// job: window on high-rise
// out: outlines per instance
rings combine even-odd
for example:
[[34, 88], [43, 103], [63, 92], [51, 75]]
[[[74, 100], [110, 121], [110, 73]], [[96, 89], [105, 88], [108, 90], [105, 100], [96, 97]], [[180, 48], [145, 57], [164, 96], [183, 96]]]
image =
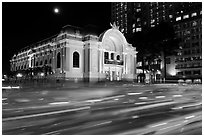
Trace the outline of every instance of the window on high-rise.
[[139, 9], [136, 9], [136, 12], [140, 12], [141, 11], [140, 7]]
[[196, 11], [195, 13], [193, 13], [192, 12], [191, 17], [197, 16], [197, 15]]
[[197, 26], [197, 22], [195, 21], [193, 21], [192, 24], [192, 26]]
[[181, 20], [181, 17], [177, 17], [176, 20], [177, 21]]
[[169, 18], [173, 18], [173, 15], [169, 15]]
[[142, 31], [142, 28], [136, 28], [136, 32]]
[[152, 19], [151, 22], [152, 25], [155, 21], [155, 19]]
[[185, 19], [189, 18], [189, 15], [185, 15], [184, 14], [183, 19]]

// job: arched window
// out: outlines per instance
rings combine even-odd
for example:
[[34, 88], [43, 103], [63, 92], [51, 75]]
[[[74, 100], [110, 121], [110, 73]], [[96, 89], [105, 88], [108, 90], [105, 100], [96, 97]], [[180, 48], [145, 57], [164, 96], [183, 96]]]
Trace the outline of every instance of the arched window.
[[57, 68], [60, 68], [61, 66], [61, 58], [60, 51], [57, 55]]
[[117, 55], [117, 60], [120, 60], [120, 55]]
[[104, 52], [104, 59], [109, 59], [109, 53], [108, 52]]
[[74, 52], [73, 55], [73, 67], [79, 68], [79, 53], [78, 52]]
[[111, 60], [114, 60], [114, 53], [111, 53]]

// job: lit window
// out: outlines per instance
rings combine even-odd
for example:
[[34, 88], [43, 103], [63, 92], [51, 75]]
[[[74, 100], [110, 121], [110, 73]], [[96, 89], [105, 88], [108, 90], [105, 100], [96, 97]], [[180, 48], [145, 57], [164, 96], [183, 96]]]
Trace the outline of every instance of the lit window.
[[120, 32], [124, 32], [124, 28], [120, 30], [122, 31]]
[[135, 29], [133, 29], [132, 32], [135, 33]]
[[181, 17], [177, 17], [176, 20], [177, 21], [181, 20]]
[[151, 24], [155, 22], [155, 20], [153, 18], [151, 21]]
[[140, 9], [136, 9], [136, 12], [140, 12], [142, 10]]
[[169, 15], [169, 18], [173, 18], [173, 15]]
[[136, 28], [136, 32], [141, 31], [143, 29], [139, 28]]
[[155, 27], [155, 25], [151, 25], [151, 27]]
[[196, 26], [197, 24], [197, 22], [195, 21], [193, 21], [192, 26]]
[[180, 12], [183, 13], [183, 11]]
[[141, 19], [139, 18], [137, 18], [137, 22], [141, 21]]
[[202, 11], [200, 11], [200, 14], [202, 14]]
[[184, 14], [183, 19], [185, 19], [189, 18], [189, 15], [185, 15]]
[[197, 16], [197, 13], [193, 13], [192, 12], [191, 17]]
[[133, 24], [132, 27], [135, 28], [135, 24]]

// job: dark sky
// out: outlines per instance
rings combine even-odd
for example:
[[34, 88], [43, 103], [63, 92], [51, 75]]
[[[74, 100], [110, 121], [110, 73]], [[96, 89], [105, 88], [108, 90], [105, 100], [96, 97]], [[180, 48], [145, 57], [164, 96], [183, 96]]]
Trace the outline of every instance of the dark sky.
[[[58, 33], [62, 27], [68, 24], [76, 26], [83, 27], [89, 24], [92, 24], [98, 27], [101, 33], [106, 29], [110, 28], [111, 3], [107, 2], [74, 2], [76, 3], [68, 2], [59, 3], [53, 2], [26, 2], [28, 3], [22, 2], [3, 2], [2, 5], [2, 69], [3, 73], [8, 72], [9, 68], [9, 61], [13, 55], [15, 53], [22, 48], [49, 37]], [[60, 10], [60, 14], [54, 14], [53, 9], [57, 6]]]

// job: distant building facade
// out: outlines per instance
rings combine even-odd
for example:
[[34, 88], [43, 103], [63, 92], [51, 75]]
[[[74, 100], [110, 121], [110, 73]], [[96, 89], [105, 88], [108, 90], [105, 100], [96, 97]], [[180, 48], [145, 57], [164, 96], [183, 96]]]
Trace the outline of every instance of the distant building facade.
[[[100, 35], [99, 36], [85, 33], [81, 28], [76, 27], [68, 25], [62, 28], [60, 33], [54, 36], [49, 38], [27, 47], [23, 49], [13, 56], [10, 62], [11, 67], [11, 71], [15, 72], [19, 72], [23, 70], [33, 70], [36, 68], [44, 68], [42, 67], [47, 66], [51, 69], [51, 73], [45, 75], [53, 76], [51, 77], [56, 78], [61, 78], [72, 81], [101, 81], [105, 80], [114, 81], [126, 80], [131, 81], [136, 78], [136, 65], [137, 55], [136, 48], [132, 47], [132, 45], [127, 42], [124, 36], [118, 29], [114, 23], [111, 29], [107, 30]], [[32, 75], [40, 75], [38, 74], [32, 73]]]

